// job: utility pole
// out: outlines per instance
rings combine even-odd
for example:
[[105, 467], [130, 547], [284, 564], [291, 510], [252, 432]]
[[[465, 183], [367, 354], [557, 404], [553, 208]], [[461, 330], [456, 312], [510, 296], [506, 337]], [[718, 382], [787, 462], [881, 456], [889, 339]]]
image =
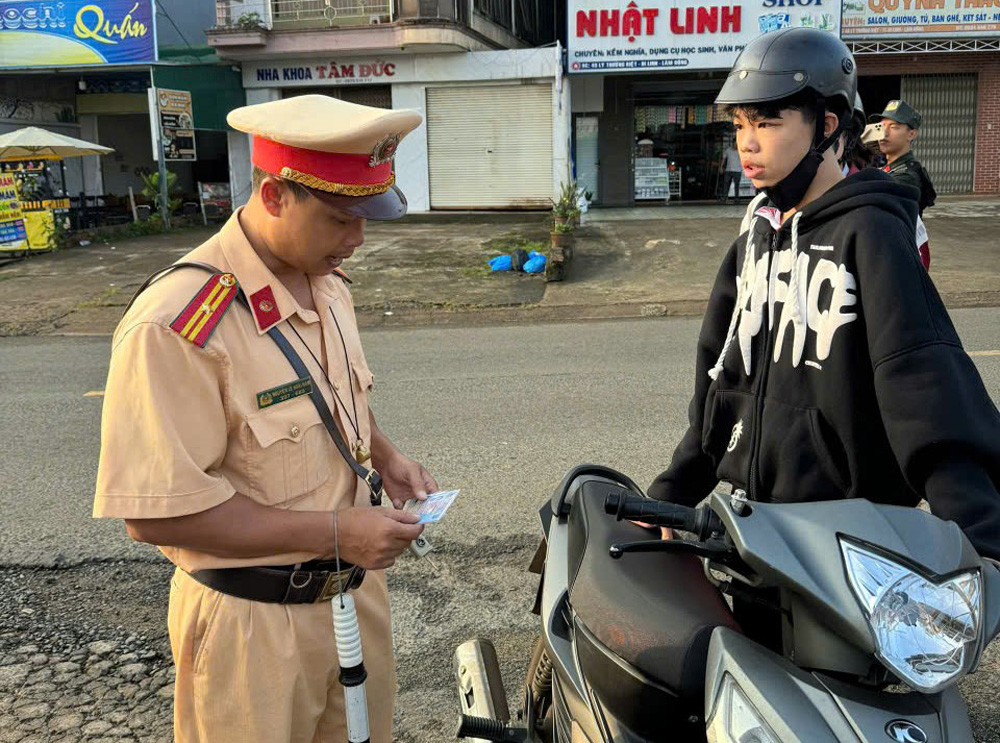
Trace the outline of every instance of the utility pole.
[[166, 154], [163, 140], [162, 121], [159, 110], [159, 103], [155, 78], [155, 68], [151, 66], [150, 71], [151, 88], [150, 99], [150, 115], [154, 117], [153, 128], [156, 150], [158, 154], [158, 172], [160, 207], [160, 212], [164, 230], [170, 230], [169, 198], [167, 181]]

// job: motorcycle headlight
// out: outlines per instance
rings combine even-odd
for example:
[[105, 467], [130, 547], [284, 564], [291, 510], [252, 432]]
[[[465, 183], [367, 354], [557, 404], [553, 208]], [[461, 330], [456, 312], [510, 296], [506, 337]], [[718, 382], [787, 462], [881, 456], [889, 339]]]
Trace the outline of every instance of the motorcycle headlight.
[[781, 743], [779, 739], [765, 722], [735, 680], [727, 673], [724, 677], [714, 708], [712, 718], [707, 727], [707, 743]]
[[974, 661], [980, 640], [982, 581], [979, 571], [960, 573], [938, 583], [882, 555], [842, 539], [840, 543], [851, 587], [862, 606], [875, 639], [876, 653], [879, 659], [913, 689], [926, 693], [934, 693], [965, 676]]

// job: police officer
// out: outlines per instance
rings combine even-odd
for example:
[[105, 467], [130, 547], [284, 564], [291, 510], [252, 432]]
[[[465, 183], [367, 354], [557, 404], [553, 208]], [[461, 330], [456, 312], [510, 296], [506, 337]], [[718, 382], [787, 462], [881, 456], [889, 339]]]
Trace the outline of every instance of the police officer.
[[[315, 94], [237, 109], [229, 114], [230, 126], [253, 135], [254, 190], [248, 204], [235, 213], [218, 234], [187, 255], [178, 266], [139, 294], [115, 332], [102, 421], [102, 440], [94, 516], [122, 518], [132, 539], [157, 545], [177, 567], [171, 584], [168, 625], [176, 675], [174, 724], [177, 743], [303, 743], [346, 740], [343, 690], [340, 686], [330, 598], [353, 587], [366, 665], [371, 741], [390, 743], [395, 684], [388, 599], [384, 571], [421, 532], [415, 517], [397, 508], [438, 488], [430, 473], [395, 447], [378, 426], [368, 404], [374, 381], [361, 345], [346, 274], [339, 267], [362, 243], [366, 219], [391, 220], [404, 215], [407, 203], [394, 182], [392, 159], [401, 138], [421, 124], [417, 112], [373, 109]], [[378, 472], [396, 509], [375, 507]]]
[[879, 143], [880, 151], [887, 157], [887, 164], [884, 169], [896, 182], [914, 187], [921, 191], [918, 207], [921, 217], [925, 208], [934, 204], [936, 196], [932, 183], [925, 170], [912, 153], [913, 142], [917, 138], [923, 117], [911, 106], [903, 100], [891, 100], [883, 112], [869, 117], [873, 123], [881, 123], [883, 136]]

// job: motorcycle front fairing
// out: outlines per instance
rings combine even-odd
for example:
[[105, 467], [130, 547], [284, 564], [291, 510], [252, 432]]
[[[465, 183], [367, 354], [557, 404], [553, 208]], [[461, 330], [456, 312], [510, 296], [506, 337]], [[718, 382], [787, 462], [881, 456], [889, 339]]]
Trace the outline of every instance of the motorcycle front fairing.
[[737, 701], [744, 731], [759, 723], [758, 737], [748, 739], [778, 743], [884, 743], [895, 740], [899, 743], [943, 743], [973, 740], [966, 707], [957, 686], [951, 686], [935, 696], [913, 692], [901, 694], [844, 683], [823, 674], [806, 671], [741, 635], [726, 628], [717, 628], [713, 634], [709, 649], [705, 698], [709, 743], [741, 743], [731, 731], [731, 695], [734, 684], [743, 699]]

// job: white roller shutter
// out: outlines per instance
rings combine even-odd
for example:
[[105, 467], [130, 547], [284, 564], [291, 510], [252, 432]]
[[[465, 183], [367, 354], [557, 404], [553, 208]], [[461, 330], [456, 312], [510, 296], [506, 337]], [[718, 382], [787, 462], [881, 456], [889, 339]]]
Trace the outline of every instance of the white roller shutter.
[[521, 208], [548, 208], [553, 194], [552, 148], [552, 88], [550, 84], [532, 84], [465, 87], [427, 88], [427, 120], [431, 207], [436, 209]]
[[977, 91], [977, 74], [943, 74], [921, 76], [906, 76], [902, 78], [901, 97], [922, 114], [922, 126], [914, 147], [914, 155], [926, 170], [938, 194], [961, 193], [972, 193], [975, 157]]

